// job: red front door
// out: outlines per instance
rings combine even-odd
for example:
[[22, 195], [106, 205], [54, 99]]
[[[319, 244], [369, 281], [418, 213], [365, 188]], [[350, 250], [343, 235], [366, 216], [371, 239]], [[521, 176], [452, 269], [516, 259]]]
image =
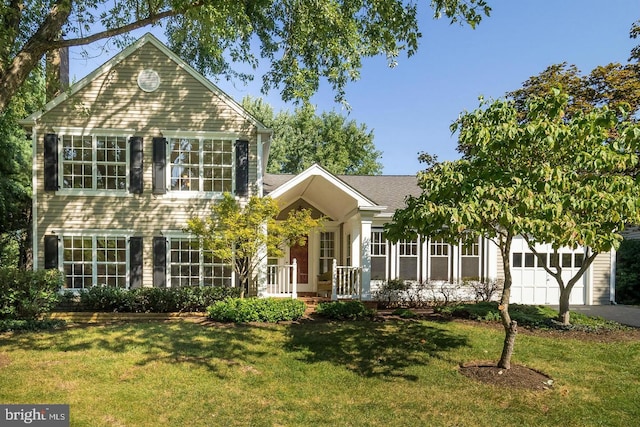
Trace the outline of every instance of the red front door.
[[308, 278], [308, 239], [303, 246], [297, 245], [290, 247], [290, 262], [292, 263], [295, 258], [297, 265], [297, 283], [309, 283]]

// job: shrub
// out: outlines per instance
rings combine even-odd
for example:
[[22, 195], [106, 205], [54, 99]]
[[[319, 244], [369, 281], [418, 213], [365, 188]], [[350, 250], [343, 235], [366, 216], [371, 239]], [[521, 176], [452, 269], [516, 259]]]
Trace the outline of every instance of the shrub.
[[262, 322], [275, 323], [281, 321], [290, 321], [300, 319], [304, 314], [306, 306], [303, 301], [292, 299], [262, 298], [227, 298], [224, 300], [213, 303], [207, 310], [209, 318], [215, 321], [240, 323], [255, 322]]
[[502, 289], [503, 281], [499, 280], [476, 280], [467, 279], [463, 281], [463, 286], [469, 287], [473, 290], [474, 296], [476, 302], [487, 302], [492, 300], [494, 296], [499, 293]]
[[120, 288], [101, 286], [96, 286], [80, 292], [79, 297], [81, 306], [86, 310], [93, 311], [126, 312], [152, 312], [156, 313], [177, 312], [205, 312], [208, 306], [217, 301], [230, 297], [237, 297], [240, 293], [240, 288], [220, 287], [190, 287], [168, 288], [138, 288], [129, 290]]
[[616, 298], [617, 302], [627, 304], [640, 304], [640, 240], [623, 240], [617, 252], [616, 275]]
[[95, 286], [85, 290], [80, 293], [80, 303], [87, 309], [93, 311], [122, 312], [130, 312], [134, 311], [135, 305], [134, 301], [135, 297], [134, 293], [123, 288], [104, 286]]
[[56, 329], [60, 328], [66, 325], [65, 320], [53, 319], [38, 320], [36, 319], [6, 319], [4, 320], [0, 320], [0, 332], [31, 332]]
[[393, 279], [383, 283], [377, 290], [375, 293], [375, 298], [383, 307], [391, 307], [400, 304], [402, 301], [407, 299], [407, 292], [410, 288], [411, 284], [402, 279]]
[[317, 313], [322, 316], [334, 320], [352, 320], [369, 319], [373, 317], [374, 311], [365, 307], [361, 301], [334, 301], [332, 302], [324, 302], [319, 304], [316, 309]]
[[416, 313], [408, 309], [404, 308], [398, 308], [391, 313], [394, 315], [396, 315], [402, 318], [413, 318], [418, 317]]
[[45, 270], [29, 271], [10, 267], [8, 268], [0, 268], [0, 319], [20, 319], [33, 320], [50, 311], [57, 303], [59, 299], [58, 291], [64, 284], [64, 275], [59, 270]]

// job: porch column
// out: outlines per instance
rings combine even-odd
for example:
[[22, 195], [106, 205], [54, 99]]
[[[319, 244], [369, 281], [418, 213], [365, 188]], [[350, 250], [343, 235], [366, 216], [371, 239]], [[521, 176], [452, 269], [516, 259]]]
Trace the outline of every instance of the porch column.
[[[258, 253], [256, 263], [257, 263], [257, 267], [255, 272], [256, 276], [257, 288], [257, 293], [256, 291], [258, 297], [265, 297], [267, 290], [267, 266], [268, 262], [267, 253], [267, 249], [266, 245], [261, 245]], [[266, 236], [267, 230], [267, 225], [266, 223], [262, 225], [260, 232]]]
[[361, 300], [371, 300], [371, 233], [373, 216], [373, 212], [361, 212], [360, 213], [361, 220], [360, 227], [361, 244], [360, 257], [360, 266], [362, 270], [362, 291]]

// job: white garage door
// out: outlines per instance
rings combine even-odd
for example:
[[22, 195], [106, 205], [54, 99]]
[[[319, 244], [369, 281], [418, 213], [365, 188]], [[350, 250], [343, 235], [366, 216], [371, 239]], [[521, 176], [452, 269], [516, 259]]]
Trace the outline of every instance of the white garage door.
[[[511, 254], [512, 280], [511, 303], [530, 304], [559, 304], [559, 287], [555, 279], [546, 272], [537, 258], [531, 251], [523, 238], [518, 237], [513, 240]], [[536, 245], [536, 251], [542, 255], [547, 266], [561, 265], [562, 269], [562, 276], [565, 283], [577, 273], [584, 259], [584, 248], [573, 250], [566, 248], [560, 250], [556, 257], [550, 245]], [[585, 276], [583, 276], [573, 288], [570, 299], [570, 304], [583, 305], [585, 301]]]

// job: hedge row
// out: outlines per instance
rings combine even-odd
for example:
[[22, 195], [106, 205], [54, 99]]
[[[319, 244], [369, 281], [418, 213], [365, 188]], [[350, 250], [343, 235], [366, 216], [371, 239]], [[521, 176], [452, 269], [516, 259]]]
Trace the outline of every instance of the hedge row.
[[[79, 301], [81, 309], [86, 311], [109, 312], [154, 313], [181, 312], [205, 312], [208, 306], [218, 301], [231, 297], [239, 297], [241, 288], [221, 287], [190, 287], [168, 288], [144, 288], [128, 289], [102, 286], [96, 286], [79, 293]], [[68, 298], [73, 298], [69, 293]]]
[[207, 311], [209, 318], [216, 321], [225, 322], [245, 323], [250, 322], [262, 322], [275, 323], [281, 321], [291, 321], [300, 319], [304, 314], [306, 307], [303, 301], [292, 299], [262, 298], [249, 298], [245, 299], [235, 298], [229, 298], [223, 301], [219, 301], [210, 306]]

